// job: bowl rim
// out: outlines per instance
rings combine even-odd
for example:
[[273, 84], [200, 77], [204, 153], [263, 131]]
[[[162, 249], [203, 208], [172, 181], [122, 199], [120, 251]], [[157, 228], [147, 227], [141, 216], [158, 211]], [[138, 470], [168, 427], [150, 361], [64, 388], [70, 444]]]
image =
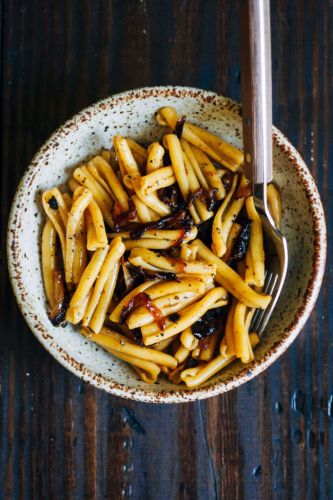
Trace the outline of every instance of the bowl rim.
[[63, 131], [77, 125], [83, 117], [94, 115], [102, 109], [121, 102], [154, 96], [200, 97], [208, 103], [215, 99], [234, 109], [241, 110], [241, 105], [233, 100], [213, 92], [198, 88], [181, 86], [152, 86], [121, 92], [100, 100], [77, 113], [58, 128], [38, 150], [21, 178], [12, 202], [7, 229], [7, 257], [10, 280], [17, 303], [29, 328], [49, 353], [62, 365], [77, 376], [90, 384], [111, 394], [136, 401], [155, 403], [183, 403], [213, 397], [235, 388], [252, 379], [265, 370], [282, 355], [295, 339], [305, 324], [314, 306], [320, 290], [325, 268], [327, 241], [325, 216], [319, 193], [314, 180], [302, 157], [290, 142], [277, 128], [273, 127], [273, 141], [293, 165], [301, 181], [310, 205], [314, 237], [314, 253], [312, 273], [301, 305], [295, 313], [295, 317], [288, 327], [284, 329], [283, 335], [260, 360], [254, 362], [228, 381], [217, 381], [204, 387], [191, 389], [181, 389], [173, 391], [151, 391], [147, 383], [147, 389], [132, 388], [113, 382], [102, 375], [98, 374], [83, 366], [60, 347], [25, 300], [26, 291], [20, 278], [20, 260], [17, 254], [18, 226], [20, 218], [20, 200], [25, 194], [27, 190], [26, 186], [28, 179], [32, 182], [34, 170], [37, 168], [39, 159], [52, 143], [54, 144]]

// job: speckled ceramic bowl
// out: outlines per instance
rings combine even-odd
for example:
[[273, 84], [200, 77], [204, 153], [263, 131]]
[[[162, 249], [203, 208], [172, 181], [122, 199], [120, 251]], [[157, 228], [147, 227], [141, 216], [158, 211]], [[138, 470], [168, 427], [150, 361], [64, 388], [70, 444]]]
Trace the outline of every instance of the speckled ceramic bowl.
[[326, 235], [324, 214], [318, 191], [310, 174], [300, 155], [280, 132], [274, 128], [274, 176], [282, 192], [284, 212], [282, 230], [288, 241], [290, 264], [284, 289], [274, 314], [260, 343], [255, 352], [255, 361], [248, 366], [236, 362], [209, 381], [201, 388], [189, 390], [175, 386], [162, 379], [157, 383], [151, 386], [141, 381], [127, 365], [83, 338], [75, 327], [68, 325], [64, 328], [54, 328], [47, 318], [41, 272], [40, 249], [41, 224], [44, 217], [41, 204], [41, 192], [53, 186], [65, 183], [75, 165], [90, 155], [95, 154], [103, 147], [108, 149], [112, 144], [112, 136], [116, 133], [130, 136], [139, 141], [147, 142], [160, 137], [161, 129], [155, 122], [154, 113], [158, 108], [167, 105], [176, 107], [180, 114], [186, 114], [191, 121], [203, 124], [238, 147], [242, 147], [240, 108], [238, 104], [226, 98], [198, 89], [175, 87], [155, 87], [126, 92], [99, 102], [78, 114], [57, 130], [36, 155], [22, 179], [13, 202], [8, 229], [8, 257], [10, 277], [18, 303], [26, 320], [34, 334], [49, 352], [64, 366], [84, 380], [112, 394], [136, 400], [161, 403], [184, 402], [213, 396], [235, 388], [259, 374], [275, 361], [294, 340], [304, 325], [313, 307], [319, 291], [324, 271], [326, 250]]

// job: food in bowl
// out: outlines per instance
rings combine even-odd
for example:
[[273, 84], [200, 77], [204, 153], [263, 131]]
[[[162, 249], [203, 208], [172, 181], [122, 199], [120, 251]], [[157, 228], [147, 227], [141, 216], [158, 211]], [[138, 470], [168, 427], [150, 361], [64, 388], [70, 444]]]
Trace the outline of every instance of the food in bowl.
[[[79, 325], [82, 334], [115, 356], [129, 363], [145, 382], [153, 384], [161, 373], [175, 384], [184, 384], [189, 388], [199, 386], [236, 359], [249, 364], [254, 358], [253, 350], [259, 341], [257, 334], [251, 331], [251, 320], [256, 309], [268, 307], [271, 297], [263, 293], [265, 278], [265, 256], [263, 234], [260, 220], [253, 203], [250, 184], [242, 173], [243, 153], [214, 134], [179, 117], [174, 107], [163, 107], [155, 115], [165, 132], [161, 141], [142, 146], [133, 140], [116, 134], [113, 139], [114, 150], [106, 150], [75, 169], [65, 191], [55, 187], [43, 193], [42, 200], [47, 219], [42, 232], [42, 271], [50, 319], [55, 326], [67, 321]], [[271, 213], [278, 228], [281, 220], [281, 202], [277, 188], [271, 183], [268, 188], [268, 200]]]

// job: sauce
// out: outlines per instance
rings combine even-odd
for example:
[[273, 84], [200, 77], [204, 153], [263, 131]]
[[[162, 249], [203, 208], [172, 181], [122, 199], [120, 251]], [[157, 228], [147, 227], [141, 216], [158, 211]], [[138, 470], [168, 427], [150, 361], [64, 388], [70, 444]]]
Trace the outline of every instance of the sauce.
[[114, 209], [113, 217], [114, 223], [114, 228], [113, 228], [115, 232], [119, 232], [121, 227], [122, 228], [130, 221], [135, 219], [137, 215], [137, 211], [135, 206], [132, 200], [130, 198], [128, 202], [129, 204], [129, 210], [125, 212], [119, 213], [119, 209], [121, 208], [118, 203], [115, 204]]
[[120, 322], [124, 323], [128, 317], [133, 311], [139, 307], [145, 307], [150, 314], [156, 322], [160, 330], [164, 331], [166, 322], [161, 311], [152, 301], [148, 294], [141, 292], [130, 300], [126, 307], [124, 306], [120, 316]]

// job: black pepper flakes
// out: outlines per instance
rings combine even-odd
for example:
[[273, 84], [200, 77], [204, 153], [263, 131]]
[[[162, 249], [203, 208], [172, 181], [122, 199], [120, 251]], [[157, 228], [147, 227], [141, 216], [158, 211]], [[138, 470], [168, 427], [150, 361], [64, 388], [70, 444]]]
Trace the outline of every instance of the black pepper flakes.
[[176, 313], [173, 313], [169, 315], [168, 318], [171, 322], [176, 323], [178, 322], [180, 318], [180, 314]]
[[51, 209], [56, 210], [59, 208], [58, 205], [58, 203], [55, 197], [53, 196], [49, 199], [48, 203]]

